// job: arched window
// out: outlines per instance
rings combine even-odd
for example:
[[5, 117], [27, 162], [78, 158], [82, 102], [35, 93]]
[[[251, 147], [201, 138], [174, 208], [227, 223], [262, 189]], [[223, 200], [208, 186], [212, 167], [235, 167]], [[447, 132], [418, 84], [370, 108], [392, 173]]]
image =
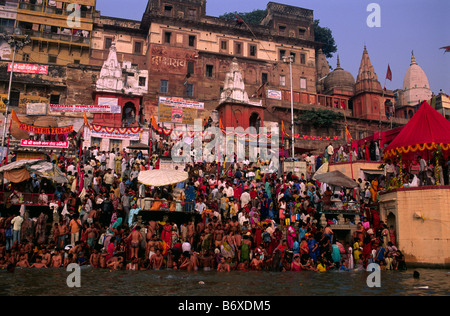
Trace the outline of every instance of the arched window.
[[136, 119], [136, 108], [133, 102], [127, 102], [123, 108], [122, 119], [122, 124], [124, 127], [128, 127], [135, 123]]
[[253, 113], [252, 113], [249, 119], [249, 126], [251, 127], [255, 127], [255, 128], [259, 134], [259, 129], [261, 126], [261, 119], [259, 114], [255, 112]]

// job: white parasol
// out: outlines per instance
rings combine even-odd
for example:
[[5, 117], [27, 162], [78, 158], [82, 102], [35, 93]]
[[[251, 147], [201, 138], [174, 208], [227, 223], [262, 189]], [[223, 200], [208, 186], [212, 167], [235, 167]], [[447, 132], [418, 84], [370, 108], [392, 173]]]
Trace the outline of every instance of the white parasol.
[[187, 172], [175, 170], [166, 170], [157, 169], [153, 170], [142, 171], [139, 173], [138, 180], [139, 182], [149, 186], [153, 186], [157, 187], [175, 184], [185, 181], [189, 177]]

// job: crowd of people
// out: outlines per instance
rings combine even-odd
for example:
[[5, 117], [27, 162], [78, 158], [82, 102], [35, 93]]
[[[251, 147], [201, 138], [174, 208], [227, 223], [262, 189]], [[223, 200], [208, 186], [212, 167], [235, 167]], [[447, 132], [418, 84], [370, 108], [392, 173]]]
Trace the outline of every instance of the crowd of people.
[[[46, 188], [42, 188], [43, 183], [34, 187], [35, 191], [51, 194], [49, 202], [52, 213], [41, 212], [38, 217], [30, 218], [28, 210], [22, 205], [19, 211], [2, 212], [0, 220], [0, 267], [59, 268], [75, 263], [101, 269], [154, 270], [166, 269], [215, 271], [250, 270], [290, 271], [364, 270], [369, 263], [378, 263], [384, 269], [402, 269], [406, 268], [403, 254], [396, 248], [395, 229], [380, 221], [376, 208], [372, 207], [374, 199], [367, 199], [365, 187], [361, 181], [360, 189], [334, 192], [305, 176], [298, 177], [292, 173], [287, 174], [284, 182], [275, 174], [261, 174], [261, 163], [228, 163], [218, 166], [214, 163], [194, 163], [185, 165], [190, 178], [183, 182], [162, 188], [146, 186], [137, 182], [139, 172], [159, 166], [159, 155], [145, 156], [140, 151], [128, 152], [124, 149], [104, 153], [95, 147], [83, 149], [80, 162], [64, 158], [64, 154], [50, 153], [50, 160], [57, 164], [69, 177], [69, 184], [53, 186], [45, 181]], [[335, 219], [330, 219], [324, 224], [321, 220], [321, 207], [337, 202], [344, 203], [355, 201], [362, 205], [356, 214], [361, 221], [355, 222], [355, 215], [346, 220], [356, 228], [354, 234], [346, 240], [339, 239], [332, 230]], [[152, 198], [153, 204], [150, 210], [187, 211], [195, 215], [181, 224], [167, 219], [162, 221], [151, 220], [145, 221], [139, 216], [144, 206], [144, 198]], [[157, 153], [167, 153], [170, 144], [154, 144]], [[51, 229], [46, 228], [51, 222]]]

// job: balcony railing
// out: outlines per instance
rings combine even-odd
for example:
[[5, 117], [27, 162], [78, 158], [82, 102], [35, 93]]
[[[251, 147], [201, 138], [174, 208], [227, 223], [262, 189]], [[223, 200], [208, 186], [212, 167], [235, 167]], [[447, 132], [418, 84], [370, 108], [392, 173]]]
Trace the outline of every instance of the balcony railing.
[[88, 45], [90, 44], [90, 38], [88, 37], [79, 36], [66, 34], [38, 31], [28, 29], [24, 29], [16, 28], [15, 30], [15, 34], [18, 35], [28, 35], [31, 37], [48, 39], [57, 41], [61, 41], [75, 43], [79, 44]]
[[[72, 14], [73, 13], [62, 8], [58, 8], [51, 6], [39, 5], [21, 2], [19, 4], [19, 9], [28, 10], [37, 12], [53, 14], [65, 16]], [[82, 11], [84, 10], [80, 11], [80, 16], [81, 18], [85, 18], [92, 19], [94, 14], [90, 11]]]
[[56, 197], [52, 194], [27, 193], [19, 192], [0, 192], [0, 204], [5, 204], [20, 205], [24, 204], [28, 206], [48, 206], [51, 201], [55, 201]]

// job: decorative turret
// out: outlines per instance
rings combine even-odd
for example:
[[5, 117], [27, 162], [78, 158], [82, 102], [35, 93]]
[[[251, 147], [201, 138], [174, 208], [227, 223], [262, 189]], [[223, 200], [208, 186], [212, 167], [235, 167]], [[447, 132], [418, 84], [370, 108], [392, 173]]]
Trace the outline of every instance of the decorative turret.
[[258, 103], [250, 102], [247, 92], [245, 90], [245, 86], [238, 62], [236, 57], [234, 57], [230, 66], [230, 70], [226, 73], [223, 91], [222, 91], [220, 99], [220, 104], [227, 102], [230, 103], [236, 103], [256, 105], [261, 105], [261, 101]]
[[117, 58], [117, 54], [116, 50], [115, 41], [113, 41], [110, 48], [108, 58], [104, 63], [101, 70], [99, 77], [96, 83], [96, 90], [99, 91], [105, 92], [120, 93], [123, 88], [124, 88], [122, 74], [122, 68]]
[[364, 46], [364, 50], [356, 82], [355, 90], [356, 94], [367, 92], [382, 92], [382, 88], [374, 69], [373, 65], [371, 63], [368, 52], [366, 46]]
[[429, 82], [425, 73], [421, 67], [418, 64], [415, 57], [412, 51], [411, 63], [405, 75], [403, 83], [403, 87], [404, 99], [405, 105], [409, 105], [414, 106], [425, 100], [429, 100], [432, 96], [432, 92], [430, 89]]

